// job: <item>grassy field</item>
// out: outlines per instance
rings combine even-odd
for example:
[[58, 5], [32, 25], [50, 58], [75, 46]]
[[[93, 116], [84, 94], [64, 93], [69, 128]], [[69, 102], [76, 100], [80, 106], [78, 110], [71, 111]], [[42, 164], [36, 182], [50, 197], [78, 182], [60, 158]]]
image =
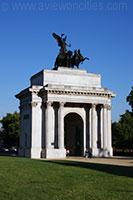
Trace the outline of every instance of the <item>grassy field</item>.
[[24, 158], [8, 157], [0, 157], [0, 200], [72, 200], [133, 200], [133, 169], [129, 167], [120, 167], [108, 165], [83, 163], [79, 162], [65, 161], [55, 161], [33, 160]]

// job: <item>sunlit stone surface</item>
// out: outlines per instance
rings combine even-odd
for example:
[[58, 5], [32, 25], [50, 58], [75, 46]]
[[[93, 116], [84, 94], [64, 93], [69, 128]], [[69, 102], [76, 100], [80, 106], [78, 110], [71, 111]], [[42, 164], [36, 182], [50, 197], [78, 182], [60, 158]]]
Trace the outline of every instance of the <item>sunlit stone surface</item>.
[[20, 100], [21, 130], [19, 155], [34, 158], [62, 158], [66, 157], [66, 149], [69, 149], [71, 156], [84, 156], [86, 151], [87, 150], [91, 151], [92, 155], [98, 157], [108, 157], [112, 156], [111, 120], [111, 99], [114, 95], [111, 91], [101, 86], [101, 76], [96, 74], [89, 73], [84, 70], [59, 67], [58, 70], [44, 70], [32, 76], [30, 80], [32, 84], [27, 88], [15, 96]]

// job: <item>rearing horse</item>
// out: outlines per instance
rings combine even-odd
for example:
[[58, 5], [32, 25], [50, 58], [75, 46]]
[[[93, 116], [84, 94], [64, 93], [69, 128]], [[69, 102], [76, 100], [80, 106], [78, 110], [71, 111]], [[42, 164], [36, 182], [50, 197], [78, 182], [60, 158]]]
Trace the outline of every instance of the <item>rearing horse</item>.
[[75, 49], [74, 54], [71, 60], [71, 65], [73, 69], [75, 65], [78, 69], [79, 67], [80, 62], [82, 65], [83, 61], [88, 60], [90, 59], [86, 57], [83, 57], [83, 56], [80, 51], [80, 49], [77, 50], [76, 51]]

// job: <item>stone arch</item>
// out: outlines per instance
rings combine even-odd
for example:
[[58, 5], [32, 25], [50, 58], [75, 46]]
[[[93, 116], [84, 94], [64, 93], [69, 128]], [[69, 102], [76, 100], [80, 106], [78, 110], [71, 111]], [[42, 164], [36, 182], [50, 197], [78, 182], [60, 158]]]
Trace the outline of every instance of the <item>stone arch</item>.
[[64, 119], [66, 115], [70, 113], [75, 113], [81, 117], [84, 122], [85, 118], [85, 112], [83, 108], [73, 108], [69, 107], [71, 108], [65, 108], [64, 111]]
[[65, 115], [64, 120], [64, 138], [65, 148], [68, 149], [69, 149], [71, 157], [72, 156], [82, 156], [84, 151], [84, 144], [83, 146], [84, 140], [84, 122], [81, 116], [75, 112], [69, 112], [69, 113]]

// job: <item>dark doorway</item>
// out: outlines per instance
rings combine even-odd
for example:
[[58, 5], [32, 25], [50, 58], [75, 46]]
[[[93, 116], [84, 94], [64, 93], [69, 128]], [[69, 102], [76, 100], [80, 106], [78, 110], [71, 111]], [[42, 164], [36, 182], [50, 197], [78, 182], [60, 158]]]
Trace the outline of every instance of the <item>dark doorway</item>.
[[66, 115], [64, 119], [64, 127], [65, 139], [64, 143], [65, 141], [65, 148], [69, 150], [70, 152], [70, 156], [82, 156], [83, 154], [83, 121], [82, 119], [78, 114], [74, 113], [70, 113]]

